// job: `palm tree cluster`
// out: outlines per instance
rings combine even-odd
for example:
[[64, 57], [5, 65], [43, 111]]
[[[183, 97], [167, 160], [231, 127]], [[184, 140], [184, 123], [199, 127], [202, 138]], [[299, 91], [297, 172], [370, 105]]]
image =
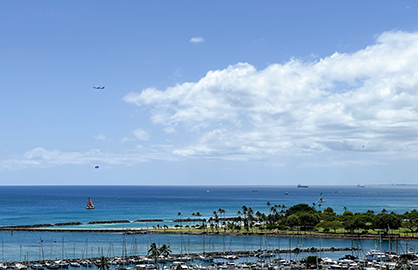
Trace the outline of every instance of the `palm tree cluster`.
[[157, 247], [156, 243], [151, 243], [150, 246], [150, 248], [147, 255], [148, 257], [154, 259], [156, 267], [159, 268], [158, 262], [159, 256], [168, 257], [171, 253], [172, 252], [169, 245], [164, 244], [160, 247]]
[[403, 228], [405, 232], [414, 233], [418, 233], [418, 210], [414, 210], [404, 214], [388, 213], [384, 208], [381, 213], [376, 214], [370, 210], [365, 213], [351, 213], [345, 206], [342, 214], [336, 214], [331, 207], [327, 207], [321, 212], [321, 205], [296, 204], [288, 208], [284, 205], [273, 205], [267, 201], [267, 214], [259, 211], [254, 212], [252, 208], [244, 205], [241, 209], [236, 212], [236, 216], [232, 217], [226, 217], [226, 210], [221, 208], [213, 212], [213, 216], [207, 219], [202, 218], [200, 212], [192, 213], [192, 216], [199, 217], [200, 225], [189, 226], [205, 231], [209, 229], [213, 232], [218, 232], [222, 229], [225, 232], [236, 232], [243, 231], [247, 233], [260, 232], [266, 232], [280, 230], [297, 232], [304, 231], [319, 231], [327, 233], [342, 231], [346, 233], [363, 233], [363, 234], [380, 232], [384, 234], [388, 234], [392, 230]]

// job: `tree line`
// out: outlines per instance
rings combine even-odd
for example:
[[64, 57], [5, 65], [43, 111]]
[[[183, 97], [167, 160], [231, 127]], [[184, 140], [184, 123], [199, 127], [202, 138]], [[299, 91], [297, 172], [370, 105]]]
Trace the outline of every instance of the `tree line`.
[[[297, 204], [288, 208], [284, 205], [273, 205], [267, 201], [268, 212], [264, 213], [259, 211], [255, 211], [250, 207], [244, 205], [241, 209], [236, 212], [236, 216], [232, 216], [226, 217], [226, 211], [221, 208], [213, 212], [213, 216], [206, 218], [200, 218], [203, 216], [198, 212], [191, 215], [195, 218], [179, 219], [180, 224], [175, 226], [177, 229], [182, 228], [184, 229], [217, 232], [239, 232], [243, 233], [276, 232], [280, 231], [289, 232], [314, 231], [324, 233], [340, 233], [375, 234], [379, 233], [386, 235], [396, 230], [403, 233], [413, 235], [418, 232], [418, 211], [415, 209], [409, 212], [402, 214], [398, 214], [393, 212], [389, 213], [384, 209], [379, 213], [369, 210], [364, 213], [354, 212], [349, 211], [345, 206], [343, 214], [338, 214], [334, 212], [333, 208], [327, 207], [321, 210], [321, 204]], [[183, 216], [179, 211], [178, 216]]]

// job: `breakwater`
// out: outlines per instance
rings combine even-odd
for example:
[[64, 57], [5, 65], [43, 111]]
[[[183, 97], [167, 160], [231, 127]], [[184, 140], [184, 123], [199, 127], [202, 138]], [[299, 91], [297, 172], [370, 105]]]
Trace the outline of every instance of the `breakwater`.
[[87, 224], [93, 225], [102, 224], [113, 224], [132, 223], [136, 223], [157, 222], [164, 222], [164, 220], [162, 219], [139, 219], [137, 220], [132, 221], [126, 220], [119, 220], [97, 221], [91, 221], [86, 223], [78, 222], [70, 222], [60, 223], [48, 224], [50, 223], [42, 224], [23, 225], [5, 226], [0, 226], [0, 231], [5, 231], [18, 230], [23, 231], [28, 230], [32, 231], [37, 229], [38, 228], [56, 227], [71, 226], [75, 226]]
[[[144, 234], [148, 233], [159, 234], [182, 234], [199, 235], [203, 234], [212, 235], [228, 235], [233, 236], [254, 235], [285, 237], [298, 237], [300, 236], [313, 238], [356, 239], [375, 239], [388, 240], [392, 239], [405, 240], [416, 240], [418, 236], [410, 235], [411, 236], [397, 234], [383, 235], [383, 236], [368, 234], [335, 234], [329, 233], [307, 232], [290, 233], [275, 231], [277, 232], [262, 232], [258, 231], [254, 232], [244, 232], [240, 231], [234, 232], [225, 232], [212, 230], [202, 231], [185, 231], [183, 230], [177, 231], [177, 229], [172, 227], [162, 228], [154, 228], [150, 229], [146, 228], [90, 228], [76, 227], [82, 225], [119, 224], [154, 222], [164, 222], [164, 219], [139, 219], [134, 221], [126, 220], [91, 221], [86, 223], [76, 222], [70, 222], [50, 224], [17, 225], [15, 226], [1, 226], [0, 231], [29, 231], [52, 232], [96, 232], [100, 233], [104, 232], [113, 233], [136, 234]], [[74, 226], [74, 228], [57, 228], [60, 227], [65, 227], [67, 226]], [[201, 219], [194, 219], [194, 221], [198, 221]]]
[[[183, 231], [185, 230], [178, 231], [174, 228], [166, 229], [127, 228], [57, 228], [48, 224], [41, 224], [39, 225], [11, 226], [5, 227], [0, 227], [0, 231], [17, 231], [40, 232], [76, 232], [80, 233], [84, 232], [93, 233], [120, 233], [129, 235], [138, 234], [169, 234], [176, 235], [180, 234], [185, 235], [217, 235], [240, 236], [255, 236], [278, 237], [299, 237], [310, 238], [333, 239], [354, 239], [373, 240], [378, 239], [385, 240], [389, 240], [388, 236], [383, 237], [376, 235], [369, 235], [333, 234], [307, 233], [290, 233], [252, 232], [227, 232], [227, 233], [212, 231], [214, 232], [208, 231], [204, 232], [198, 231]], [[392, 235], [390, 239], [405, 240], [416, 240], [418, 237], [406, 236]]]

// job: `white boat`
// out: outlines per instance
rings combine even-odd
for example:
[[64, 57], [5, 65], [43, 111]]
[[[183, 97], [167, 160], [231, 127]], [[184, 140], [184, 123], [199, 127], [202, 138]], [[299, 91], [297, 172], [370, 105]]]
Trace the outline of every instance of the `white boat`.
[[262, 258], [274, 257], [275, 255], [274, 253], [264, 252], [259, 254], [256, 256]]
[[19, 263], [17, 263], [13, 266], [14, 270], [23, 270], [27, 269], [27, 266], [26, 265]]
[[378, 262], [382, 261], [386, 261], [387, 257], [386, 254], [380, 251], [376, 250], [370, 250], [365, 254], [366, 258], [366, 260], [371, 261], [378, 261]]
[[202, 265], [203, 264], [198, 264], [194, 265], [193, 269], [198, 270], [207, 270], [207, 267]]
[[135, 265], [135, 268], [139, 270], [143, 270], [148, 269], [146, 270], [153, 269], [157, 269], [157, 267], [153, 264], [148, 264], [145, 263], [141, 264]]
[[31, 264], [31, 269], [38, 270], [43, 270], [44, 268], [44, 266], [42, 264], [36, 263], [32, 265]]
[[190, 268], [186, 265], [186, 263], [182, 261], [174, 261], [169, 268], [169, 269], [176, 270], [186, 270]]
[[209, 262], [213, 262], [214, 258], [210, 256], [199, 255], [199, 259], [203, 261]]
[[64, 268], [68, 268], [69, 267], [69, 263], [67, 263], [67, 262], [63, 260], [58, 260], [60, 261], [54, 261], [54, 263], [58, 265], [60, 269]]
[[233, 260], [240, 259], [238, 258], [240, 257], [233, 254], [229, 254], [231, 255], [227, 255], [222, 258], [229, 260]]
[[85, 267], [93, 267], [93, 263], [88, 260], [84, 260], [80, 262], [81, 265]]
[[76, 262], [71, 262], [70, 265], [72, 267], [81, 267], [80, 263]]

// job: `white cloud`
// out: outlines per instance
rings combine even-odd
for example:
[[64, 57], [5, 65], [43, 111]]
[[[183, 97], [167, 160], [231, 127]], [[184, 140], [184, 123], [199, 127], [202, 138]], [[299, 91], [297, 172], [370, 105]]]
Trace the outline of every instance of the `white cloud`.
[[164, 132], [168, 134], [172, 134], [176, 132], [175, 128], [171, 127], [167, 127], [163, 129]]
[[[197, 82], [187, 82], [163, 89], [148, 88], [139, 93], [131, 92], [124, 97], [124, 101], [141, 106], [150, 111], [152, 123], [161, 126], [168, 139], [162, 141], [173, 143], [179, 140], [181, 144], [139, 146], [119, 153], [107, 153], [95, 149], [83, 152], [65, 152], [36, 148], [18, 157], [0, 161], [0, 169], [13, 169], [25, 167], [41, 167], [103, 163], [129, 166], [152, 160], [177, 160], [191, 158], [233, 160], [240, 161], [255, 160], [283, 166], [288, 163], [301, 167], [377, 165], [391, 159], [416, 159], [418, 155], [418, 60], [418, 33], [386, 32], [379, 36], [374, 44], [353, 53], [337, 52], [328, 57], [315, 61], [292, 59], [285, 63], [270, 65], [260, 71], [248, 63], [239, 63], [220, 70], [210, 71]], [[139, 128], [133, 131], [130, 137], [125, 137], [121, 141], [149, 141], [151, 137], [149, 132]], [[105, 135], [96, 135], [95, 139], [106, 140]]]
[[204, 42], [204, 38], [200, 37], [194, 37], [190, 39], [190, 42], [193, 43], [200, 43]]
[[94, 138], [97, 140], [104, 141], [108, 141], [108, 140], [106, 136], [102, 134], [97, 134], [99, 135], [95, 135]]
[[134, 129], [133, 133], [136, 139], [145, 141], [149, 140], [150, 136], [151, 135], [147, 132], [139, 128], [135, 130]]
[[124, 143], [135, 140], [132, 138], [124, 137], [121, 139], [120, 140], [121, 143]]
[[[304, 156], [327, 152], [399, 153], [416, 156], [418, 141], [417, 135], [418, 129], [418, 33], [394, 32], [385, 32], [377, 38], [376, 43], [354, 53], [337, 53], [317, 61], [305, 61], [293, 59], [283, 64], [273, 64], [260, 71], [248, 63], [239, 63], [222, 70], [210, 71], [197, 82], [188, 82], [161, 90], [149, 88], [139, 93], [131, 93], [125, 96], [124, 101], [151, 108], [153, 123], [174, 127], [182, 124], [201, 138], [196, 143], [173, 150], [173, 154], [181, 156], [202, 156], [230, 159], [262, 159], [280, 156]], [[220, 122], [224, 128], [219, 130]]]

